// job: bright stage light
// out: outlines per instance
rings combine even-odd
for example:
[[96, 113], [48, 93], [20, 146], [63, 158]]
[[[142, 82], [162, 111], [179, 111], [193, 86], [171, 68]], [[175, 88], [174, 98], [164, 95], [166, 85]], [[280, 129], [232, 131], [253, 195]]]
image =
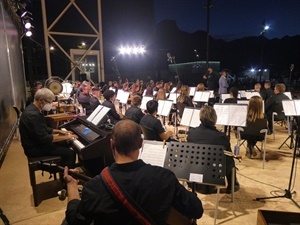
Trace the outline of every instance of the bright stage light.
[[144, 54], [145, 52], [145, 47], [143, 46], [132, 46], [134, 47], [127, 46], [125, 47], [123, 46], [119, 48], [119, 53], [123, 55], [126, 54], [130, 55], [131, 54], [137, 55], [140, 54]]
[[25, 34], [27, 37], [31, 37], [32, 36], [32, 32], [29, 30], [27, 30]]
[[25, 22], [24, 26], [26, 29], [30, 29], [32, 26], [30, 22]]
[[252, 67], [251, 72], [255, 72], [255, 68], [254, 70]]
[[50, 50], [53, 51], [54, 49], [54, 47], [52, 46], [50, 46]]
[[265, 27], [264, 25], [264, 29], [265, 31], [269, 29], [270, 28], [267, 24]]

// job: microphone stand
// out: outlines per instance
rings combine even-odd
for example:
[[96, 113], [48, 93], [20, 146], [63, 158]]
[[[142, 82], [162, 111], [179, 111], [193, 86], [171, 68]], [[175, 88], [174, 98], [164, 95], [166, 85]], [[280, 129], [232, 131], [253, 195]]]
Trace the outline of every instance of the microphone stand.
[[[175, 59], [175, 56], [171, 56], [171, 54], [169, 53], [167, 53], [168, 61], [175, 66], [175, 70], [176, 76], [175, 75], [176, 85], [180, 82], [180, 78], [178, 74], [178, 71]], [[178, 93], [177, 92], [177, 88], [175, 94], [175, 100], [176, 98], [175, 103], [176, 107], [175, 111], [174, 128], [174, 133], [177, 139], [178, 130], [177, 123], [177, 97]]]
[[291, 191], [292, 185], [293, 175], [295, 164], [296, 153], [298, 146], [299, 148], [300, 130], [300, 126], [298, 126], [296, 133], [296, 141], [294, 147], [293, 157], [291, 170], [289, 182], [288, 189], [285, 189], [285, 194], [283, 195], [278, 196], [264, 197], [257, 198], [254, 200], [258, 201], [266, 199], [281, 198], [286, 198], [290, 199], [300, 210], [300, 205], [292, 198], [292, 194], [293, 194]]

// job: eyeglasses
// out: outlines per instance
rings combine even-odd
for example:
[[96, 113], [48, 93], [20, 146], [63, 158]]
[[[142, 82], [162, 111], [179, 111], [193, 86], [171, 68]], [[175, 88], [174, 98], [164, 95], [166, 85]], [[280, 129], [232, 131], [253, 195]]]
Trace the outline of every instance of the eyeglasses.
[[52, 102], [50, 102], [45, 99], [42, 99], [49, 104], [52, 104]]

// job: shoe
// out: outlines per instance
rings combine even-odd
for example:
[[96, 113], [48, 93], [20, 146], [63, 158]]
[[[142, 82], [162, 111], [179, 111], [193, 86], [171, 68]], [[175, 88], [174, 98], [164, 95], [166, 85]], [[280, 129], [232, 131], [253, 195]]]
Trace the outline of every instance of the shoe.
[[[236, 182], [236, 184], [234, 186], [234, 192], [236, 192], [240, 190], [240, 186], [238, 182]], [[231, 194], [231, 186], [228, 186], [226, 192], [227, 194]]]
[[273, 133], [273, 131], [268, 130], [267, 135], [272, 135]]
[[257, 156], [257, 153], [254, 147], [252, 149], [252, 156], [255, 157]]

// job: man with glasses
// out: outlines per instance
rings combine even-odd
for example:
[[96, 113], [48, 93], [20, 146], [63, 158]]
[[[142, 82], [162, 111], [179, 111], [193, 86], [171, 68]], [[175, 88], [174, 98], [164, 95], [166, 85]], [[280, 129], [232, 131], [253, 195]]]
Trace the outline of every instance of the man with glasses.
[[54, 94], [50, 90], [46, 88], [42, 88], [37, 91], [34, 97], [34, 102], [25, 108], [21, 115], [20, 120], [19, 128], [21, 137], [21, 143], [27, 157], [36, 157], [49, 156], [53, 155], [62, 157], [61, 165], [66, 166], [73, 168], [75, 167], [75, 163], [76, 157], [75, 152], [70, 149], [65, 141], [77, 139], [77, 136], [69, 132], [51, 128], [47, 126], [43, 115], [42, 110], [46, 111], [50, 111], [52, 108], [52, 103], [55, 98]]

